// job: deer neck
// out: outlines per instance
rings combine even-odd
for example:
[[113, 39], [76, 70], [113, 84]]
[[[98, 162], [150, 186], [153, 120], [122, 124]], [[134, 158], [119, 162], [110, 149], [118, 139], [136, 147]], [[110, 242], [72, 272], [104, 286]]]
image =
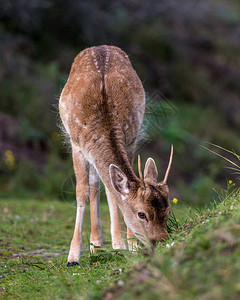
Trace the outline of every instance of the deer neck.
[[119, 121], [115, 119], [112, 109], [113, 103], [110, 102], [106, 90], [104, 74], [102, 77], [102, 87], [101, 89], [102, 103], [101, 107], [102, 111], [102, 117], [101, 121], [105, 139], [107, 143], [102, 143], [101, 148], [103, 149], [98, 153], [102, 154], [98, 155], [99, 169], [97, 165], [96, 166], [100, 174], [100, 170], [104, 170], [104, 172], [102, 180], [109, 181], [109, 168], [110, 164], [115, 164], [127, 177], [130, 182], [139, 181], [133, 170], [129, 161], [126, 150], [124, 140], [125, 140], [123, 132], [120, 125]]
[[110, 183], [109, 170], [109, 166], [112, 164], [116, 165], [127, 177], [130, 182], [138, 182], [139, 180], [135, 174], [128, 159], [127, 153], [121, 136], [122, 135], [120, 131], [111, 129], [108, 134], [105, 138], [105, 142], [101, 144], [101, 147], [96, 147], [94, 150], [93, 148], [89, 151], [90, 155], [90, 160], [95, 166], [103, 182], [107, 185]]

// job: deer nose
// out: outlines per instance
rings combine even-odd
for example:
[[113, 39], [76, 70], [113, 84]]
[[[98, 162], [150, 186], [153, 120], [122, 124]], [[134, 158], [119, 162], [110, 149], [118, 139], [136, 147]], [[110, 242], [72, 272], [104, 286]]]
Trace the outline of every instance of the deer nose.
[[149, 240], [151, 241], [152, 246], [155, 246], [157, 242], [157, 241], [158, 240], [154, 239]]
[[162, 242], [166, 239], [168, 238], [168, 234], [169, 233], [165, 232], [161, 234], [160, 238], [156, 238], [158, 239], [154, 238], [150, 239], [151, 244], [154, 246], [155, 246], [157, 242]]

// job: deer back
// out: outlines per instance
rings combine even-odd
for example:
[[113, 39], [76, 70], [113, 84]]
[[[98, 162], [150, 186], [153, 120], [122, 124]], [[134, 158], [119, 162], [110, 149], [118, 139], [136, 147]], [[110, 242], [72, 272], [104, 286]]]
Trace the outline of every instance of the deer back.
[[111, 135], [116, 136], [118, 140], [126, 146], [128, 146], [136, 140], [143, 116], [145, 104], [145, 96], [143, 87], [126, 54], [118, 48], [113, 46], [100, 46], [86, 49], [79, 54], [75, 59], [67, 82], [62, 92], [59, 107], [62, 120], [67, 131], [70, 135], [72, 141], [78, 145], [85, 152], [89, 152], [94, 146], [98, 147], [104, 144], [106, 148], [109, 146]]

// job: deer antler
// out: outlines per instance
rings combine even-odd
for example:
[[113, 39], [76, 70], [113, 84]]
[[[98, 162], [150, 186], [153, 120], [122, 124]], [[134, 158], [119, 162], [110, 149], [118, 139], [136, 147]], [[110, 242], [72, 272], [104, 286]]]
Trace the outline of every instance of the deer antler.
[[138, 156], [138, 171], [140, 179], [143, 185], [144, 187], [145, 185], [144, 180], [141, 168], [141, 159], [139, 154]]
[[168, 165], [165, 175], [163, 182], [163, 184], [166, 184], [167, 182], [168, 177], [170, 170], [172, 162], [173, 154], [173, 145], [171, 145], [171, 151]]

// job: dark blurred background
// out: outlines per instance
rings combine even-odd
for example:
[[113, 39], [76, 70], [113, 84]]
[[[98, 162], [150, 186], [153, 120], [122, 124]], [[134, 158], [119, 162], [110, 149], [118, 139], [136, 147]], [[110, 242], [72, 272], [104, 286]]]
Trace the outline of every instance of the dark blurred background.
[[153, 1], [121, 0], [117, 1], [97, 0], [82, 1], [74, 0], [0, 0], [0, 197], [33, 197], [41, 199], [57, 198], [62, 199], [69, 193], [72, 198], [74, 182], [71, 156], [63, 143], [57, 124], [59, 120], [57, 108], [58, 98], [65, 83], [74, 57], [83, 49], [95, 45], [107, 44], [119, 46], [129, 55], [133, 65], [143, 82], [147, 95], [147, 103], [145, 126], [146, 132], [145, 139], [140, 142], [137, 150], [145, 161], [149, 155], [156, 160], [162, 179], [168, 160], [170, 146], [173, 142], [175, 151], [172, 169], [169, 180], [171, 191], [171, 197], [177, 197], [179, 201], [201, 206], [211, 201], [214, 196], [213, 188], [227, 187], [228, 180], [237, 181], [231, 170], [224, 168], [228, 165], [222, 160], [201, 147], [207, 141], [240, 153], [240, 98], [240, 2], [236, 0], [169, 0]]

